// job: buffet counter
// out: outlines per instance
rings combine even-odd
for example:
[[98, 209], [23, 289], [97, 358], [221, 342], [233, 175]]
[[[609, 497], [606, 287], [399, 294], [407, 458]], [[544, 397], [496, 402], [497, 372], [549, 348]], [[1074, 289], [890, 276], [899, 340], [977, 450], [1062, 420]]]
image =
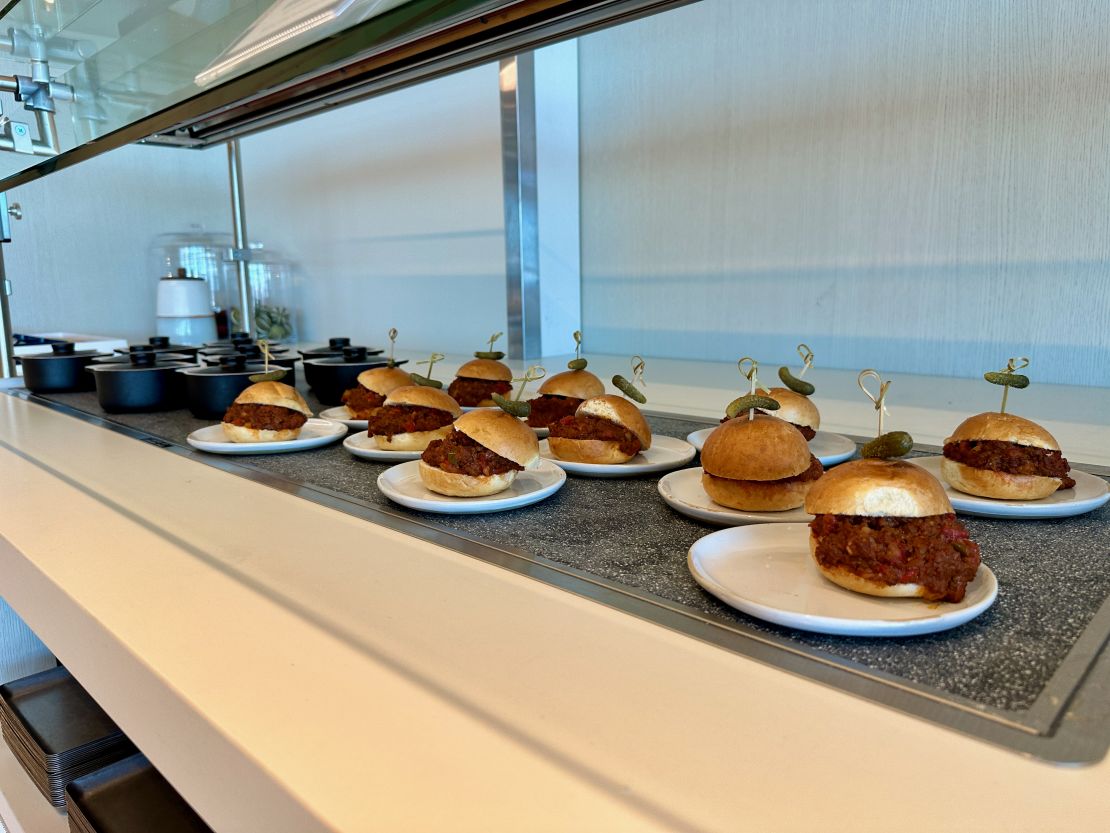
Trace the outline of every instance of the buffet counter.
[[[1110, 816], [1110, 763], [1072, 769], [1036, 762], [776, 668], [498, 564], [457, 551], [429, 523], [423, 535], [412, 535], [301, 495], [293, 479], [278, 485], [229, 472], [30, 402], [0, 395], [0, 592], [216, 830], [730, 830], [887, 829], [895, 819], [903, 830], [1051, 829], [1067, 807], [1069, 830], [1101, 830]], [[892, 771], [918, 795], [944, 795], [942, 815], [908, 809], [904, 789], [875, 788]], [[685, 413], [713, 415], [721, 405], [693, 384], [687, 388]], [[665, 407], [681, 386], [654, 379], [648, 374], [650, 407]], [[1071, 451], [1066, 433], [1046, 419], [1075, 462], [1103, 462]], [[822, 408], [841, 431], [836, 405]], [[1088, 434], [1107, 430], [1092, 418]]]

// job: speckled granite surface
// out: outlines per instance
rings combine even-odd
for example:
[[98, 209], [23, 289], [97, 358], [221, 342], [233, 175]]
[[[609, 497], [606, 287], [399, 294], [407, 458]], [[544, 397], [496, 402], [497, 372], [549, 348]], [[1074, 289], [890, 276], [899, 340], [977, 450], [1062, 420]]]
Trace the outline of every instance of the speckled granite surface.
[[[454, 516], [410, 512], [387, 502], [374, 485], [384, 466], [353, 458], [338, 444], [323, 449], [292, 454], [233, 458], [238, 462], [346, 494], [399, 513], [411, 515], [469, 538], [529, 553], [640, 590], [733, 623], [742, 629], [776, 634], [844, 660], [993, 708], [1018, 713], [1029, 709], [1110, 592], [1110, 505], [1088, 515], [1055, 521], [1003, 521], [963, 517], [1000, 584], [999, 598], [991, 610], [963, 627], [936, 635], [896, 639], [839, 638], [799, 632], [763, 623], [723, 605], [696, 585], [686, 567], [686, 554], [693, 541], [717, 529], [676, 514], [657, 496], [657, 476], [618, 480], [571, 477], [560, 492], [536, 506], [492, 515]], [[209, 423], [192, 418], [188, 412], [108, 416], [99, 409], [94, 394], [61, 394], [50, 397], [58, 402], [181, 444], [189, 432]], [[653, 417], [654, 431], [679, 438], [706, 424]]]

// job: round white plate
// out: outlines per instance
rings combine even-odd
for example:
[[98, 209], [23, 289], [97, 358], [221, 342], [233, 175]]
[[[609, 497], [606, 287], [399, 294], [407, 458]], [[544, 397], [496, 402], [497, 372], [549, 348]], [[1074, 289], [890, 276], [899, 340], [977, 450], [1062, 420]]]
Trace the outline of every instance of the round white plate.
[[1038, 519], [1067, 517], [1094, 511], [1110, 501], [1110, 491], [1105, 480], [1082, 471], [1072, 470], [1069, 475], [1077, 482], [1075, 488], [1058, 491], [1043, 499], [1032, 501], [1004, 500], [974, 496], [955, 490], [945, 482], [941, 474], [941, 456], [911, 458], [907, 461], [923, 468], [942, 482], [954, 509], [958, 512], [964, 514], [1003, 519]]
[[368, 421], [351, 418], [349, 409], [344, 404], [321, 411], [320, 417], [345, 424], [351, 429], [360, 430], [366, 430], [368, 426]]
[[698, 540], [689, 550], [688, 565], [693, 577], [703, 588], [726, 603], [750, 615], [783, 626], [829, 634], [874, 637], [907, 636], [937, 632], [962, 625], [989, 608], [997, 596], [997, 581], [991, 570], [982, 563], [974, 580], [968, 585], [965, 597], [960, 603], [930, 602], [918, 599], [874, 597], [844, 589], [825, 579], [818, 571], [809, 552], [809, 528], [804, 524], [741, 527], [717, 532]]
[[[817, 431], [813, 439], [808, 444], [811, 452], [826, 468], [850, 459], [856, 453], [856, 444], [849, 437], [831, 432]], [[706, 440], [716, 427], [711, 427], [693, 432], [687, 436], [687, 439], [700, 453]]]
[[663, 477], [658, 484], [658, 491], [666, 503], [680, 513], [696, 519], [723, 526], [732, 526], [756, 523], [808, 523], [814, 517], [800, 508], [775, 512], [744, 511], [730, 508], [717, 504], [710, 499], [701, 484], [703, 469], [699, 467], [673, 472]]
[[343, 442], [344, 448], [354, 456], [375, 461], [394, 463], [411, 460], [416, 460], [421, 457], [422, 451], [402, 451], [382, 449], [378, 447], [375, 437], [370, 436], [364, 432], [349, 435]]
[[691, 461], [697, 452], [690, 443], [680, 439], [664, 436], [653, 436], [651, 448], [642, 451], [626, 463], [620, 464], [596, 464], [566, 461], [559, 459], [553, 455], [546, 440], [540, 442], [540, 456], [570, 473], [601, 478], [614, 478], [635, 476], [654, 472], [667, 471], [680, 467]]
[[498, 512], [525, 506], [538, 502], [558, 491], [566, 481], [565, 471], [542, 459], [537, 468], [520, 472], [510, 487], [501, 493], [485, 497], [453, 497], [441, 495], [426, 489], [419, 474], [419, 461], [415, 460], [394, 466], [379, 475], [377, 483], [380, 490], [386, 497], [403, 506], [418, 510], [450, 514], [464, 514]]
[[330, 444], [347, 434], [348, 429], [346, 425], [327, 419], [309, 418], [303, 427], [298, 439], [275, 442], [237, 443], [228, 441], [220, 424], [197, 429], [187, 436], [188, 444], [200, 450], [216, 454], [237, 455], [272, 454], [306, 450]]

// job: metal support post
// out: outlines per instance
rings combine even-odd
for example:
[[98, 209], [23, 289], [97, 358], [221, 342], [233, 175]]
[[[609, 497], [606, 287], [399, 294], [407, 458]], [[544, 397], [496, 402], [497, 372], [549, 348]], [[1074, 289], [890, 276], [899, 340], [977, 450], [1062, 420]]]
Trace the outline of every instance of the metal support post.
[[535, 79], [534, 54], [530, 52], [500, 61], [500, 92], [506, 248], [508, 353], [511, 358], [529, 360], [542, 354], [540, 306]]
[[228, 156], [232, 220], [233, 224], [234, 248], [233, 257], [237, 262], [241, 318], [238, 327], [254, 336], [254, 308], [251, 290], [249, 269], [250, 263], [250, 253], [247, 233], [240, 147], [238, 139], [234, 139], [228, 142]]
[[[9, 209], [6, 192], [0, 192], [0, 379], [12, 378], [16, 376], [14, 357], [13, 331], [10, 318], [9, 297], [11, 289], [5, 270], [2, 243], [10, 241]], [[21, 217], [17, 204], [12, 206], [12, 216]]]

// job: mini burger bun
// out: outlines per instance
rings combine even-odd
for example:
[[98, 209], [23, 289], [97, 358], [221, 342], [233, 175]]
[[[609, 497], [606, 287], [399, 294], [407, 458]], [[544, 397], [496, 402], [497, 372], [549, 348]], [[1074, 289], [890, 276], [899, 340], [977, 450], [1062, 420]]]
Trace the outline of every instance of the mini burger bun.
[[919, 518], [953, 513], [953, 509], [942, 484], [921, 467], [902, 461], [869, 458], [847, 462], [825, 473], [815, 484], [805, 500], [805, 510], [811, 514], [853, 515], [858, 516]]
[[[285, 408], [302, 413], [307, 417], [312, 417], [311, 410], [304, 399], [293, 387], [277, 381], [264, 381], [252, 385], [241, 392], [233, 402], [240, 405], [249, 404], [268, 405]], [[229, 441], [239, 443], [251, 443], [285, 441], [295, 439], [300, 435], [301, 428], [276, 430], [259, 429], [222, 422], [221, 427]]]
[[[399, 406], [404, 405], [424, 407], [445, 411], [457, 419], [463, 412], [456, 401], [442, 390], [426, 386], [410, 386], [394, 388], [385, 401], [385, 406]], [[400, 433], [388, 438], [384, 435], [374, 435], [377, 446], [382, 450], [403, 451], [423, 451], [434, 440], [447, 438], [454, 426], [449, 424], [436, 429], [427, 431]]]
[[456, 373], [457, 377], [490, 381], [499, 381], [512, 382], [512, 371], [508, 366], [499, 361], [488, 359], [473, 359], [462, 365]]
[[816, 555], [817, 541], [811, 532], [809, 544], [811, 554], [819, 572], [830, 581], [846, 589], [873, 596], [906, 598], [907, 597], [923, 597], [926, 593], [926, 589], [918, 583], [900, 583], [892, 585], [883, 584], [854, 574], [842, 567], [825, 567], [817, 559]]
[[707, 439], [701, 453], [702, 466], [706, 472], [717, 478], [748, 481], [769, 481], [795, 477], [806, 471], [811, 466], [811, 455], [808, 445], [800, 433], [787, 422], [777, 418], [758, 414], [752, 419], [745, 413], [722, 424], [713, 431]]
[[817, 432], [820, 425], [820, 415], [818, 409], [808, 397], [783, 387], [776, 387], [771, 389], [768, 395], [779, 403], [780, 408], [768, 414], [793, 424], [810, 428]]
[[515, 479], [517, 472], [513, 470], [500, 475], [474, 476], [447, 472], [435, 466], [431, 466], [420, 459], [419, 470], [422, 481], [429, 490], [443, 495], [459, 497], [477, 497], [495, 494], [508, 488]]
[[604, 395], [605, 391], [604, 385], [600, 379], [587, 370], [568, 370], [547, 378], [538, 389], [539, 395], [551, 395], [567, 397], [584, 400]]
[[[964, 493], [991, 498], [1017, 500], [1038, 500], [1052, 495], [1062, 484], [1061, 478], [1035, 475], [1019, 475], [973, 467], [942, 456], [941, 473], [945, 480], [954, 488]], [[965, 441], [999, 441], [1048, 450], [1059, 451], [1059, 446], [1055, 438], [1044, 428], [1030, 420], [1009, 413], [987, 412], [970, 417], [959, 425], [945, 443]]]
[[1038, 500], [1049, 496], [1056, 492], [1062, 484], [1062, 478], [1033, 475], [1019, 475], [993, 470], [977, 468], [943, 457], [941, 457], [941, 474], [945, 481], [960, 492], [983, 497], [1012, 500]]
[[1026, 446], [1058, 451], [1060, 447], [1053, 435], [1033, 421], [1009, 413], [987, 412], [967, 418], [959, 425], [945, 443], [976, 440], [1004, 441]]
[[509, 460], [527, 469], [535, 467], [539, 461], [539, 444], [534, 430], [518, 419], [499, 409], [480, 409], [463, 414], [456, 420], [453, 427], [473, 440], [496, 454]]
[[[628, 430], [639, 440], [642, 449], [650, 448], [652, 440], [651, 430], [639, 409], [631, 402], [622, 397], [614, 395], [601, 395], [586, 400], [580, 404], [575, 415], [586, 415], [607, 420]], [[634, 456], [621, 451], [619, 442], [608, 440], [586, 439], [573, 439], [549, 436], [548, 445], [553, 455], [564, 461], [608, 465], [621, 464], [629, 461]]]
[[[724, 506], [745, 511], [783, 511], [803, 506], [807, 492], [812, 488], [814, 481], [772, 481], [738, 480], [715, 476], [703, 470], [702, 477], [702, 486], [707, 494], [714, 502]], [[800, 437], [796, 429], [789, 429]]]
[[399, 387], [412, 386], [411, 376], [397, 367], [376, 367], [361, 372], [357, 378], [357, 382], [363, 387], [382, 396], [386, 396]]

